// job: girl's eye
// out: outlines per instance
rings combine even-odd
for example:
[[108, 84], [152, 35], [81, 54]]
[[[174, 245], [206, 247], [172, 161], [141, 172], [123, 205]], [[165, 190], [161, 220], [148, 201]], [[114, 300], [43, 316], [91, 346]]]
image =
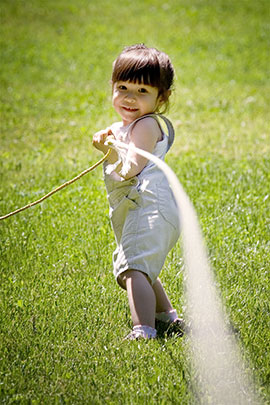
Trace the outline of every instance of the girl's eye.
[[147, 93], [147, 90], [144, 88], [140, 88], [139, 91], [141, 93]]
[[126, 90], [127, 89], [126, 86], [122, 85], [119, 85], [118, 89], [119, 88], [121, 90]]

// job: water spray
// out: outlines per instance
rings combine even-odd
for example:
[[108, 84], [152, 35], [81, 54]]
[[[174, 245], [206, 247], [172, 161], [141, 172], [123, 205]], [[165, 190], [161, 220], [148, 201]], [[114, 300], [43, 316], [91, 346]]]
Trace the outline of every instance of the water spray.
[[117, 151], [130, 149], [156, 164], [165, 174], [170, 185], [178, 207], [180, 224], [182, 231], [183, 249], [187, 280], [186, 284], [188, 309], [187, 313], [190, 325], [190, 332], [192, 355], [195, 367], [198, 371], [198, 387], [201, 403], [217, 405], [243, 405], [259, 403], [249, 378], [245, 370], [235, 338], [227, 325], [225, 314], [222, 310], [221, 301], [216, 288], [196, 213], [193, 206], [174, 172], [164, 161], [146, 151], [111, 138], [106, 143]]

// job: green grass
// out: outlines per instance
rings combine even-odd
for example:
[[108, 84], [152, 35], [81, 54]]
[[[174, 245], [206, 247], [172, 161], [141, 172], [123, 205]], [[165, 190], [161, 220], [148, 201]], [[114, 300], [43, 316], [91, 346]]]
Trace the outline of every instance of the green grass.
[[[33, 201], [94, 163], [100, 156], [91, 146], [91, 134], [118, 119], [110, 103], [110, 75], [112, 61], [125, 45], [142, 42], [166, 51], [172, 58], [177, 76], [169, 115], [176, 127], [176, 142], [167, 159], [193, 202], [198, 214], [209, 252], [210, 258], [227, 312], [235, 329], [246, 361], [264, 403], [269, 400], [269, 344], [270, 340], [269, 275], [269, 188], [270, 180], [268, 112], [269, 104], [269, 5], [267, 1], [199, 0], [141, 1], [78, 0], [40, 1], [1, 0], [1, 161], [1, 215]], [[130, 329], [130, 318], [125, 293], [116, 285], [111, 272], [111, 255], [114, 248], [114, 239], [108, 219], [108, 210], [101, 167], [38, 206], [1, 222], [1, 353], [1, 370], [0, 401], [5, 404], [18, 403], [160, 404], [175, 403], [184, 404], [199, 403], [194, 388], [194, 371], [190, 366], [188, 340], [162, 340], [122, 344], [122, 338]], [[175, 307], [183, 313], [186, 305], [183, 289], [184, 268], [180, 249], [177, 245], [168, 257], [162, 277]]]

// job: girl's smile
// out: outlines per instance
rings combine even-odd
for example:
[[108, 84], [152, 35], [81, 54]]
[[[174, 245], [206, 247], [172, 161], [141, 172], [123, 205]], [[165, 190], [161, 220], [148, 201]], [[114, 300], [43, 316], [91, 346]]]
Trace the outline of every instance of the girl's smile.
[[158, 95], [158, 89], [155, 87], [141, 83], [141, 84], [128, 81], [120, 81], [113, 84], [113, 95], [112, 99], [113, 105], [117, 113], [121, 116], [124, 125], [128, 125], [135, 120], [140, 117], [147, 114], [154, 113], [158, 108], [161, 103], [160, 97]]
[[133, 112], [138, 110], [135, 108], [123, 107], [124, 110], [132, 112], [133, 110]]

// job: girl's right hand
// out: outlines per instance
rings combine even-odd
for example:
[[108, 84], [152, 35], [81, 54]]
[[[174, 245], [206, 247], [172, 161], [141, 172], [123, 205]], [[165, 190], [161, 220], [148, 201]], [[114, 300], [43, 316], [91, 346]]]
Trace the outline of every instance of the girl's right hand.
[[92, 141], [93, 146], [97, 149], [102, 151], [103, 153], [107, 153], [109, 148], [108, 145], [106, 145], [104, 144], [108, 136], [113, 134], [110, 128], [107, 128], [107, 129], [99, 131], [98, 132], [94, 134]]
[[[106, 128], [108, 129], [102, 130], [94, 134], [92, 141], [93, 146], [97, 149], [101, 151], [105, 154], [107, 153], [110, 148], [108, 145], [105, 145], [105, 142], [108, 136], [114, 136], [110, 128]], [[108, 163], [111, 164], [115, 163], [118, 159], [118, 155], [116, 151], [112, 150], [108, 158], [107, 159]]]

